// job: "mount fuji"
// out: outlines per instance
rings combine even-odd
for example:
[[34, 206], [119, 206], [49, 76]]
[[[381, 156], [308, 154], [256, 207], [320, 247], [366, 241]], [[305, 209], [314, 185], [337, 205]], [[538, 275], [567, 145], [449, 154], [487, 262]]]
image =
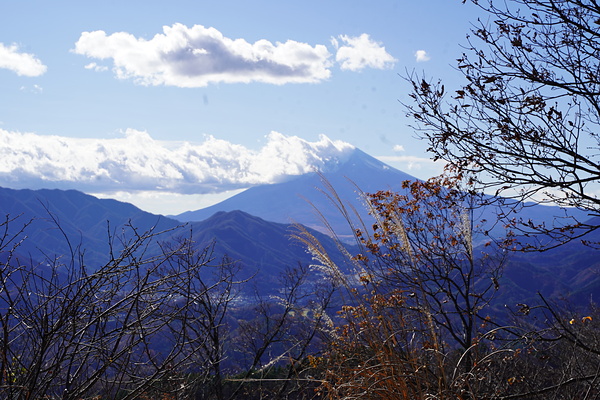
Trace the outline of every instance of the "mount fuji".
[[[367, 211], [361, 193], [372, 193], [382, 190], [402, 191], [402, 182], [408, 180], [413, 181], [417, 178], [388, 165], [356, 148], [345, 162], [340, 162], [335, 169], [320, 173], [316, 172], [297, 176], [281, 183], [260, 185], [251, 188], [215, 205], [194, 211], [190, 211], [171, 217], [182, 222], [203, 221], [218, 212], [239, 210], [268, 221], [283, 223], [298, 223], [325, 233], [335, 232], [342, 239], [353, 234], [345, 217], [340, 211], [338, 199], [344, 203], [347, 211], [355, 224], [359, 217], [368, 226], [372, 220]], [[565, 217], [565, 210], [559, 207], [529, 204], [513, 216], [548, 226]], [[478, 222], [485, 220], [492, 225], [496, 225], [493, 231], [495, 235], [505, 235], [502, 224], [494, 224], [502, 210], [495, 206], [488, 206], [478, 210], [474, 217]], [[572, 209], [568, 213], [582, 222], [589, 218], [584, 212]]]
[[240, 210], [268, 221], [283, 223], [300, 223], [315, 230], [325, 231], [324, 219], [338, 233], [350, 234], [347, 222], [332, 201], [334, 194], [352, 208], [364, 219], [369, 218], [360, 193], [365, 193], [388, 189], [396, 191], [401, 190], [402, 181], [417, 179], [412, 176], [390, 166], [356, 148], [346, 161], [341, 163], [333, 170], [320, 173], [315, 172], [298, 176], [281, 183], [260, 185], [248, 189], [228, 199], [212, 206], [194, 211], [189, 211], [172, 217], [182, 222], [199, 221], [204, 220], [218, 212]]

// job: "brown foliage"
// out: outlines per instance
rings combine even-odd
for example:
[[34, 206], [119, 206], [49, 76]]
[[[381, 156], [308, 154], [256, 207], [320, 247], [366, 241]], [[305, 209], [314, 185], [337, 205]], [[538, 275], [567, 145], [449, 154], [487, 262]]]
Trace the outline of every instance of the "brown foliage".
[[349, 297], [340, 314], [343, 323], [332, 336], [328, 353], [322, 361], [325, 375], [322, 391], [330, 398], [411, 398], [454, 398], [472, 393], [471, 378], [485, 356], [479, 349], [491, 322], [485, 313], [488, 304], [497, 289], [503, 258], [496, 246], [484, 247], [490, 254], [474, 248], [473, 241], [479, 226], [472, 220], [469, 208], [477, 203], [476, 196], [457, 189], [452, 180], [432, 180], [425, 182], [404, 182], [405, 193], [380, 192], [364, 196], [374, 221], [369, 228], [356, 229], [355, 234], [361, 252], [350, 257], [354, 266], [353, 277], [339, 278], [344, 273], [311, 240], [305, 240], [324, 267], [329, 269], [333, 277], [345, 285]]
[[596, 315], [570, 314], [542, 298], [540, 306], [518, 305], [519, 311], [501, 325], [488, 314], [488, 305], [499, 286], [504, 250], [494, 244], [476, 247], [472, 243], [479, 227], [470, 220], [467, 205], [477, 205], [476, 198], [453, 187], [443, 187], [438, 179], [425, 182], [406, 182], [404, 194], [380, 192], [366, 196], [375, 221], [370, 227], [356, 230], [356, 238], [363, 251], [350, 257], [355, 269], [345, 274], [342, 267], [333, 264], [327, 254], [304, 233], [304, 239], [324, 268], [330, 268], [333, 278], [345, 288], [345, 303], [338, 315], [340, 324], [331, 334], [327, 350], [322, 357], [312, 357], [311, 361], [322, 380], [319, 394], [328, 399], [591, 399], [600, 396], [600, 337]]

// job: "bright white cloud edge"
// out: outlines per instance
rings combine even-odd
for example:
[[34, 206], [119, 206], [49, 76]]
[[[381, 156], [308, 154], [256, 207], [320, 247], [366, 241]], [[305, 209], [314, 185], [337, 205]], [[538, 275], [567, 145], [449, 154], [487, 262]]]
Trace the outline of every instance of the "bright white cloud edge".
[[425, 50], [417, 50], [414, 55], [415, 57], [416, 62], [425, 62], [430, 60], [430, 56], [428, 54]]
[[[80, 190], [102, 198], [110, 198], [134, 204], [144, 210], [160, 214], [178, 214], [185, 211], [203, 208], [219, 202], [253, 185], [280, 182], [292, 176], [319, 170], [325, 171], [334, 169], [347, 159], [356, 147], [342, 141], [335, 141], [322, 134], [316, 142], [272, 132], [266, 136], [262, 147], [255, 150], [207, 135], [200, 143], [162, 141], [153, 139], [147, 132], [128, 129], [115, 139], [85, 139], [17, 132], [0, 129], [0, 186], [21, 189], [55, 188]], [[418, 175], [425, 178], [442, 173], [443, 163], [434, 163], [429, 159], [410, 156], [381, 156], [380, 160], [404, 170], [414, 171]]]
[[43, 75], [47, 71], [47, 66], [42, 63], [34, 54], [19, 52], [18, 46], [14, 44], [9, 46], [0, 43], [0, 68], [9, 70], [14, 72], [20, 76], [35, 77]]
[[[226, 37], [217, 29], [196, 25], [190, 27], [177, 23], [171, 26], [164, 26], [162, 34], [157, 34], [149, 40], [138, 38], [128, 32], [119, 32], [108, 34], [103, 31], [83, 32], [75, 45], [73, 52], [100, 60], [111, 60], [116, 77], [124, 79], [132, 78], [137, 83], [145, 85], [165, 85], [181, 87], [203, 87], [213, 83], [238, 83], [261, 82], [275, 84], [298, 83], [314, 83], [330, 78], [331, 55], [325, 45], [312, 45], [291, 40], [273, 43], [263, 39], [251, 44], [243, 39], [233, 39]], [[97, 69], [97, 64], [87, 64], [88, 69]]]
[[336, 60], [339, 63], [342, 70], [359, 71], [368, 68], [381, 69], [392, 68], [397, 60], [389, 54], [381, 44], [371, 39], [368, 34], [362, 34], [357, 37], [352, 37], [345, 35], [340, 35], [339, 40], [345, 45], [340, 45], [340, 42], [335, 38], [332, 39], [333, 46], [337, 47]]

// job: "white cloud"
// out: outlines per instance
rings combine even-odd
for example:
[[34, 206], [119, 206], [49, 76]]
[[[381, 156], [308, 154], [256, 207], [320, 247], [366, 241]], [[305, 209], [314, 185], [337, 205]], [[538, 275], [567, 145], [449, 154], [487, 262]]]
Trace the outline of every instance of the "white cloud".
[[310, 142], [294, 136], [287, 137], [274, 131], [266, 137], [266, 142], [260, 150], [254, 150], [209, 136], [202, 143], [194, 144], [187, 142], [172, 143], [153, 140], [148, 133], [134, 130], [127, 130], [122, 137], [111, 139], [80, 139], [13, 132], [0, 129], [0, 186], [37, 188], [41, 187], [74, 188], [90, 192], [127, 191], [160, 191], [184, 194], [208, 193], [243, 188], [253, 185], [280, 181], [291, 175], [306, 173], [317, 169], [324, 170], [336, 165], [350, 154], [353, 146], [321, 136], [318, 141]]
[[22, 76], [34, 77], [42, 75], [46, 72], [47, 68], [41, 61], [32, 54], [19, 52], [18, 46], [14, 44], [10, 46], [6, 46], [2, 43], [0, 43], [0, 68], [8, 69], [16, 73], [17, 75]]
[[[275, 84], [319, 82], [330, 77], [331, 55], [324, 45], [311, 45], [290, 40], [283, 43], [278, 42], [274, 44], [266, 40], [250, 43], [243, 39], [230, 39], [214, 28], [207, 28], [201, 25], [195, 25], [191, 28], [181, 24], [175, 24], [171, 26], [163, 26], [163, 34], [158, 34], [149, 40], [138, 38], [126, 32], [119, 32], [108, 35], [103, 31], [83, 32], [75, 45], [74, 52], [88, 57], [102, 60], [111, 59], [114, 65], [113, 70], [118, 78], [127, 79], [134, 79], [136, 83], [147, 85], [165, 85], [181, 87], [202, 87], [212, 83], [238, 83], [261, 82]], [[88, 64], [91, 69], [96, 67]]]
[[404, 152], [405, 150], [405, 148], [401, 145], [396, 145], [393, 147], [393, 151], [396, 152]]
[[371, 40], [368, 34], [362, 34], [357, 37], [350, 37], [346, 35], [340, 35], [339, 38], [345, 45], [341, 46], [336, 38], [332, 38], [332, 44], [337, 48], [336, 61], [341, 64], [341, 70], [358, 71], [368, 67], [378, 69], [392, 68], [396, 61], [385, 49], [381, 44]]
[[430, 56], [428, 54], [425, 50], [417, 50], [414, 55], [417, 62], [425, 62], [430, 60]]

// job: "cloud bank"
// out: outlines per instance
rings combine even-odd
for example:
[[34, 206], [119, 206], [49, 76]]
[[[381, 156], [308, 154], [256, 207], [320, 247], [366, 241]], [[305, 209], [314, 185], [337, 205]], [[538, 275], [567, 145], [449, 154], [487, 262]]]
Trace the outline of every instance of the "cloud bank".
[[[164, 85], [182, 87], [201, 87], [218, 83], [243, 83], [258, 82], [281, 85], [291, 83], [318, 83], [331, 77], [332, 55], [324, 44], [312, 45], [291, 40], [273, 43], [264, 39], [251, 43], [242, 38], [234, 39], [226, 37], [217, 29], [196, 25], [190, 27], [180, 24], [163, 27], [163, 32], [148, 40], [123, 32], [108, 34], [103, 31], [83, 32], [72, 51], [93, 59], [112, 61], [114, 74], [121, 79], [133, 79], [136, 83], [144, 85]], [[380, 44], [370, 39], [369, 35], [363, 34], [358, 37], [339, 36], [343, 44], [341, 48], [337, 39], [332, 40], [337, 51], [336, 59], [340, 64], [341, 69], [356, 71], [369, 67], [382, 69], [392, 66], [395, 60]], [[108, 67], [90, 62], [85, 68], [100, 71]]]
[[202, 143], [194, 144], [187, 142], [172, 143], [154, 140], [148, 133], [134, 130], [127, 130], [122, 137], [111, 139], [85, 139], [38, 135], [31, 133], [12, 132], [0, 129], [0, 185], [15, 188], [73, 188], [89, 192], [126, 191], [161, 191], [185, 194], [197, 194], [218, 192], [285, 180], [289, 176], [333, 168], [349, 156], [354, 147], [345, 142], [333, 141], [322, 135], [318, 141], [310, 142], [295, 136], [285, 136], [276, 132], [270, 132], [262, 149], [254, 150], [209, 136]]
[[19, 49], [17, 45], [6, 46], [2, 43], [0, 43], [0, 68], [11, 70], [20, 76], [35, 77], [43, 75], [46, 72], [47, 68], [41, 61], [32, 54], [19, 52]]

